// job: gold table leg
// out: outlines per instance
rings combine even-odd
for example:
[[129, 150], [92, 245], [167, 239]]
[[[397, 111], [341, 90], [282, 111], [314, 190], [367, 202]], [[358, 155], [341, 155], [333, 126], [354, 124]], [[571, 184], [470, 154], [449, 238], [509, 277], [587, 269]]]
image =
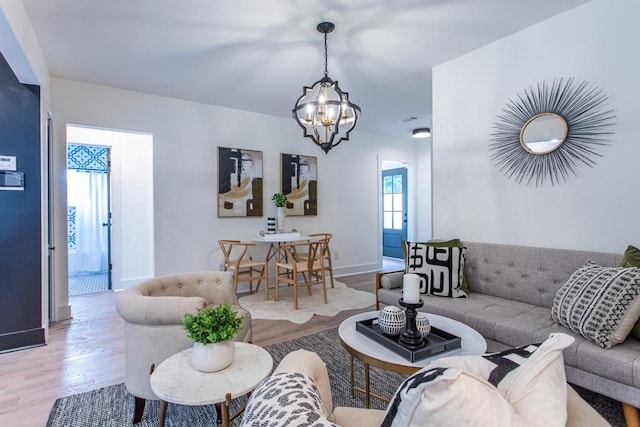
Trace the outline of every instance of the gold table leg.
[[166, 413], [168, 404], [165, 400], [161, 400], [160, 405], [160, 411], [159, 422], [158, 426], [160, 427], [164, 427], [166, 417]]
[[227, 393], [225, 397], [225, 401], [223, 402], [221, 406], [222, 410], [222, 424], [221, 422], [222, 427], [229, 427], [229, 421], [230, 423], [229, 416], [229, 409], [231, 402], [231, 394]]
[[368, 363], [364, 363], [365, 375], [365, 398], [366, 398], [365, 402], [365, 406], [368, 410], [370, 407], [371, 400], [370, 385], [370, 373], [369, 369], [370, 367]]
[[355, 397], [354, 382], [354, 358], [352, 354], [350, 357], [350, 397], [353, 398]]

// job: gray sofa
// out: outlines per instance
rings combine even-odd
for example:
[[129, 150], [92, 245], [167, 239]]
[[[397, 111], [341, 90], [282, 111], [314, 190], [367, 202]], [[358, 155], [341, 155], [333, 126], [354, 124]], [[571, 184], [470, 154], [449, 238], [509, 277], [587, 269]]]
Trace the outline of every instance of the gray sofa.
[[[630, 336], [621, 344], [606, 350], [551, 320], [551, 309], [556, 292], [568, 280], [572, 273], [589, 261], [605, 266], [619, 266], [624, 255], [604, 253], [482, 243], [464, 242], [467, 248], [464, 271], [470, 292], [468, 298], [446, 298], [423, 295], [424, 306], [418, 310], [454, 318], [474, 328], [482, 334], [488, 342], [488, 351], [496, 351], [525, 344], [544, 341], [551, 332], [561, 331], [575, 337], [575, 343], [564, 351], [567, 380], [572, 383], [612, 398], [622, 402], [628, 425], [640, 425], [637, 409], [640, 405], [640, 340]], [[376, 289], [377, 309], [381, 305], [397, 305], [402, 293], [402, 272], [378, 273]]]

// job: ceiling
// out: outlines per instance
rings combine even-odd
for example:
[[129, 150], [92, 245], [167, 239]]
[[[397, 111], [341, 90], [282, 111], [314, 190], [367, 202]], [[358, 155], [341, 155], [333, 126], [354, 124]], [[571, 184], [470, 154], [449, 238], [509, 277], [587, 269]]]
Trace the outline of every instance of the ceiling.
[[368, 0], [235, 0], [231, 1], [213, 0], [22, 0], [41, 45], [52, 76], [290, 118], [294, 102], [302, 93], [302, 87], [321, 79], [323, 72], [323, 36], [315, 30], [318, 23], [327, 20], [336, 24], [336, 28], [328, 37], [328, 73], [363, 111], [356, 130], [406, 139], [414, 127], [431, 126], [431, 71], [432, 67], [586, 2], [582, 0], [410, 0], [398, 1]]

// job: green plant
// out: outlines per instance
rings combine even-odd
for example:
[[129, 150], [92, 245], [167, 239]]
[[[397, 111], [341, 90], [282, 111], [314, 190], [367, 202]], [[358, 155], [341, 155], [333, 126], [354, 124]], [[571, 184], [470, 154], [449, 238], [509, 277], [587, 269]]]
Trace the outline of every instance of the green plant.
[[229, 303], [224, 302], [216, 307], [208, 306], [197, 310], [196, 314], [186, 313], [183, 317], [183, 324], [189, 338], [196, 342], [204, 344], [212, 343], [216, 343], [232, 339], [236, 335], [240, 329], [243, 317], [238, 315], [237, 311], [233, 309]]
[[288, 202], [287, 196], [283, 193], [282, 192], [278, 192], [273, 194], [272, 199], [276, 207], [285, 207], [287, 202]]

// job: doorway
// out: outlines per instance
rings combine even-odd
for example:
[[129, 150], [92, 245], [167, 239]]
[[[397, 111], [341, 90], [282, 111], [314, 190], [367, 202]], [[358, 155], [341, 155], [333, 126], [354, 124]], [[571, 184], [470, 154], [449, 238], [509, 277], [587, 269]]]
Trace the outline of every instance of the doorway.
[[110, 199], [110, 146], [67, 143], [67, 201], [69, 296], [106, 291], [111, 290]]
[[113, 291], [122, 290], [154, 276], [155, 267], [154, 262], [154, 191], [153, 168], [153, 135], [149, 133], [91, 127], [74, 124], [66, 124], [66, 143], [96, 147], [108, 147], [108, 172], [109, 215], [94, 222], [108, 232], [102, 239], [107, 240], [110, 251], [102, 256], [101, 263], [106, 259], [109, 268], [107, 272], [110, 277], [109, 289]]
[[404, 258], [402, 247], [402, 242], [407, 240], [407, 167], [382, 170], [382, 210], [383, 226], [382, 235], [383, 257], [400, 258]]

